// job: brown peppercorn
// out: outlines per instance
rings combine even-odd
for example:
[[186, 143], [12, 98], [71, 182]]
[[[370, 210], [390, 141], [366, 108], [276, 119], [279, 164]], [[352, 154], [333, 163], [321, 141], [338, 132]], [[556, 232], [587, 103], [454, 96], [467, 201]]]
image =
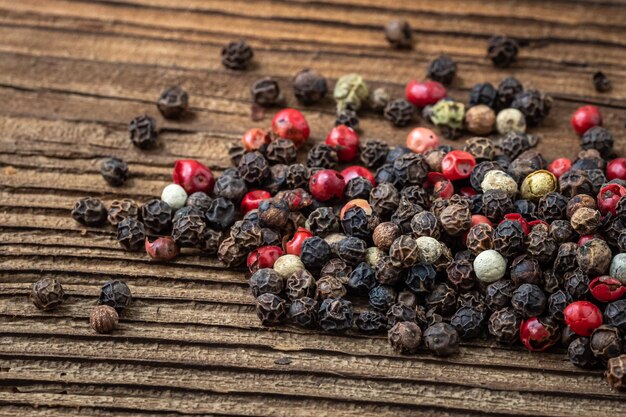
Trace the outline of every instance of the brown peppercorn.
[[257, 185], [263, 183], [270, 175], [270, 170], [269, 165], [265, 157], [258, 151], [254, 151], [243, 154], [238, 166], [238, 171], [241, 178], [249, 185]]
[[318, 143], [313, 146], [309, 151], [307, 157], [307, 166], [310, 168], [316, 168], [333, 169], [337, 167], [338, 162], [338, 158], [336, 150], [332, 147], [323, 143]]
[[368, 168], [376, 168], [384, 163], [389, 152], [389, 145], [383, 142], [376, 140], [369, 140], [360, 145], [360, 159], [364, 166]]
[[402, 321], [395, 324], [388, 332], [388, 339], [393, 349], [402, 354], [412, 354], [416, 353], [421, 342], [422, 331], [416, 323], [407, 321]]
[[572, 271], [578, 267], [576, 259], [577, 251], [577, 247], [576, 243], [572, 242], [565, 242], [560, 245], [554, 263], [554, 271], [556, 274], [563, 275], [564, 273]]
[[610, 263], [612, 258], [612, 253], [608, 245], [604, 240], [593, 238], [582, 245], [578, 247], [577, 255], [576, 259], [579, 266], [583, 273], [587, 274], [588, 276], [593, 277], [604, 275], [608, 272]]
[[256, 81], [255, 81], [251, 88], [251, 95], [254, 103], [264, 107], [270, 107], [279, 103], [282, 97], [281, 96], [280, 87], [277, 81], [269, 77], [265, 77]]
[[467, 247], [475, 256], [486, 250], [493, 249], [493, 228], [489, 225], [485, 223], [480, 223], [471, 227], [467, 235], [466, 242]]
[[124, 220], [117, 225], [117, 233], [116, 237], [119, 244], [127, 251], [135, 251], [140, 249], [144, 246], [145, 236], [146, 238], [145, 228], [143, 224], [135, 218], [129, 217]]
[[206, 224], [202, 216], [193, 214], [192, 214], [178, 218], [173, 224], [172, 231], [172, 236], [178, 246], [183, 247], [199, 247], [204, 238], [205, 232]]
[[450, 265], [446, 268], [446, 272], [449, 283], [450, 282], [458, 288], [462, 290], [470, 290], [475, 285], [476, 278], [471, 260], [464, 259], [462, 260], [456, 260], [450, 263]]
[[155, 120], [147, 115], [137, 117], [130, 122], [128, 129], [132, 143], [137, 147], [141, 149], [148, 149], [153, 147], [157, 144], [158, 136]]
[[519, 336], [519, 331], [522, 320], [521, 316], [512, 308], [508, 307], [496, 311], [490, 316], [488, 327], [489, 333], [495, 337], [498, 342], [508, 344], [512, 344], [518, 340]]
[[393, 167], [395, 175], [404, 185], [417, 185], [421, 186], [427, 178], [429, 170], [428, 164], [427, 164], [423, 155], [410, 152], [400, 156], [393, 161]]
[[527, 245], [526, 250], [529, 255], [543, 264], [551, 262], [554, 258], [558, 249], [556, 241], [550, 236], [548, 227], [542, 224], [539, 224], [533, 227], [527, 238]]
[[440, 322], [433, 324], [426, 329], [424, 333], [424, 342], [427, 348], [434, 354], [440, 356], [447, 356], [458, 353], [459, 349], [460, 338], [457, 331], [454, 327], [447, 323]]
[[440, 273], [446, 270], [447, 266], [452, 262], [453, 258], [452, 252], [449, 247], [442, 243], [440, 245], [441, 250], [441, 254], [438, 259], [434, 262], [432, 264], [436, 271]]
[[112, 307], [108, 305], [100, 305], [91, 310], [90, 317], [90, 324], [93, 330], [101, 334], [109, 334], [117, 327], [119, 320], [119, 316], [116, 310]]
[[626, 389], [626, 354], [625, 354], [609, 359], [606, 374], [609, 385], [614, 389]]
[[483, 204], [483, 214], [491, 221], [495, 223], [501, 221], [504, 215], [514, 211], [513, 203], [509, 195], [504, 190], [492, 189], [494, 190], [485, 191], [482, 198]]
[[394, 285], [402, 281], [406, 274], [406, 270], [396, 267], [391, 257], [389, 256], [381, 256], [376, 264], [374, 268], [377, 281], [381, 284]]
[[384, 251], [388, 251], [391, 245], [400, 235], [400, 228], [395, 223], [389, 222], [381, 222], [374, 230], [373, 235], [373, 239], [374, 245]]
[[283, 278], [274, 270], [270, 268], [261, 268], [252, 274], [249, 280], [249, 283], [252, 294], [256, 297], [262, 294], [269, 293], [279, 295], [283, 292], [284, 283]]
[[579, 194], [574, 196], [568, 201], [566, 209], [566, 214], [568, 219], [572, 219], [571, 218], [575, 211], [582, 207], [588, 207], [586, 208], [596, 209], [597, 207], [595, 199], [591, 196], [586, 194]]
[[397, 127], [403, 127], [408, 125], [413, 120], [415, 113], [415, 107], [411, 103], [404, 99], [395, 99], [388, 102], [384, 110], [384, 117], [391, 122]]
[[[206, 227], [205, 230], [204, 237], [201, 243], [200, 248], [204, 253], [211, 255], [217, 254], [218, 249], [222, 239], [224, 237], [222, 232]], [[273, 243], [279, 243], [278, 241], [276, 242], [270, 242]], [[269, 243], [266, 244], [270, 245]]]
[[418, 260], [419, 249], [416, 240], [409, 236], [403, 235], [394, 240], [389, 250], [389, 254], [393, 265], [400, 268], [408, 268], [414, 265]]
[[267, 146], [265, 154], [267, 159], [270, 163], [277, 164], [290, 164], [295, 162], [296, 158], [297, 150], [294, 142], [290, 140], [280, 138], [273, 141]]
[[306, 220], [305, 227], [317, 236], [324, 237], [339, 230], [339, 220], [336, 214], [331, 207], [320, 207], [311, 212]]
[[581, 235], [593, 234], [600, 225], [601, 221], [601, 214], [598, 210], [585, 207], [581, 207], [575, 211], [570, 220], [571, 225], [574, 230]]
[[495, 155], [495, 147], [492, 140], [490, 138], [480, 137], [472, 137], [474, 138], [467, 139], [464, 148], [465, 151], [470, 153], [478, 160], [491, 160]]
[[396, 210], [400, 202], [400, 195], [397, 189], [390, 183], [382, 183], [374, 187], [370, 193], [370, 204], [373, 209], [381, 219], [388, 219]]
[[133, 200], [129, 199], [125, 199], [121, 200], [114, 200], [109, 207], [107, 220], [111, 225], [116, 226], [122, 221], [127, 218], [130, 217], [137, 219], [139, 216], [139, 207]]
[[322, 268], [320, 272], [320, 277], [328, 276], [332, 276], [338, 279], [342, 284], [346, 285], [352, 272], [352, 266], [349, 265], [344, 261], [338, 258], [333, 258], [325, 264]]
[[559, 177], [559, 187], [560, 193], [567, 197], [572, 197], [578, 194], [593, 194], [593, 185], [585, 171], [578, 169], [571, 169]]
[[339, 279], [333, 276], [324, 276], [317, 281], [316, 284], [315, 298], [320, 301], [329, 298], [340, 298], [345, 296], [347, 292], [346, 288]]
[[605, 363], [611, 358], [617, 357], [620, 355], [622, 348], [622, 342], [620, 332], [616, 327], [608, 325], [601, 325], [594, 330], [591, 336], [590, 341], [591, 350], [596, 358]]
[[55, 279], [43, 278], [33, 284], [31, 294], [31, 300], [36, 307], [41, 310], [51, 310], [56, 308], [63, 303], [65, 295], [63, 288], [59, 281]]
[[326, 95], [328, 88], [326, 79], [315, 70], [307, 69], [303, 69], [296, 74], [293, 79], [293, 88], [295, 97], [305, 105], [311, 105], [321, 100]]
[[106, 221], [108, 212], [105, 206], [98, 198], [86, 197], [77, 201], [74, 206], [71, 213], [72, 218], [73, 218], [80, 223], [86, 226], [100, 226]]
[[412, 48], [413, 44], [412, 31], [410, 26], [408, 22], [403, 20], [391, 20], [385, 27], [385, 37], [390, 44], [392, 46], [399, 49], [408, 49]]
[[252, 48], [243, 40], [239, 41], [232, 41], [224, 47], [221, 52], [222, 62], [223, 66], [229, 69], [238, 70], [245, 70], [249, 65], [252, 60], [254, 54]]
[[442, 227], [449, 235], [456, 236], [461, 234], [468, 230], [471, 226], [471, 217], [472, 215], [468, 205], [460, 204], [451, 204], [442, 211], [439, 220]]
[[258, 209], [258, 214], [261, 226], [279, 229], [283, 228], [286, 224], [290, 215], [289, 207], [286, 201], [281, 200], [275, 199], [266, 199], [260, 202]]
[[496, 121], [496, 115], [493, 109], [484, 104], [481, 104], [470, 107], [465, 114], [465, 122], [468, 132], [478, 135], [486, 135], [492, 132]]
[[243, 264], [248, 254], [247, 249], [238, 245], [233, 237], [227, 237], [220, 243], [217, 254], [218, 259], [225, 264], [226, 267], [231, 268]]
[[262, 325], [267, 326], [271, 326], [281, 324], [286, 319], [287, 313], [287, 308], [286, 301], [277, 295], [270, 293], [265, 293], [256, 298], [256, 311], [257, 315], [261, 321]]
[[189, 108], [189, 96], [180, 86], [172, 86], [164, 90], [157, 101], [157, 108], [164, 117], [170, 119], [175, 119], [181, 116]]
[[427, 237], [431, 237], [435, 239], [439, 239], [440, 235], [440, 231], [439, 222], [436, 217], [432, 212], [428, 211], [423, 211], [414, 215], [411, 221], [410, 225], [413, 232], [413, 236], [417, 238], [425, 236]]
[[313, 275], [305, 269], [301, 269], [292, 273], [286, 280], [285, 289], [286, 296], [291, 300], [293, 300], [305, 297], [314, 297], [316, 290], [316, 284]]

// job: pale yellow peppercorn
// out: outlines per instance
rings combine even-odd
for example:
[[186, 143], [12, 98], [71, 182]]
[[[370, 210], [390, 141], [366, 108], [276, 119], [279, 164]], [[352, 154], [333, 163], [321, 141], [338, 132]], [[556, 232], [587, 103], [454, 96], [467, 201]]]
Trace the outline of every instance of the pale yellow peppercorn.
[[467, 110], [465, 116], [465, 121], [467, 129], [470, 132], [477, 135], [486, 135], [492, 132], [495, 124], [496, 118], [495, 112], [489, 106], [480, 104], [472, 107]]
[[373, 267], [375, 266], [382, 255], [383, 254], [381, 250], [377, 247], [368, 247], [365, 254], [365, 259], [366, 263]]
[[546, 170], [539, 170], [533, 172], [526, 177], [522, 183], [521, 188], [521, 192], [522, 198], [536, 202], [548, 193], [556, 191], [558, 187], [558, 181], [555, 175]]
[[280, 257], [276, 260], [273, 267], [275, 271], [285, 279], [295, 272], [306, 268], [298, 256], [289, 254]]
[[514, 197], [518, 191], [518, 187], [516, 182], [511, 176], [504, 172], [500, 170], [492, 170], [487, 172], [484, 176], [481, 186], [483, 192], [491, 190], [501, 190], [507, 193], [509, 196]]
[[526, 125], [525, 116], [518, 109], [512, 108], [508, 108], [500, 111], [496, 117], [496, 129], [502, 136], [510, 132], [519, 132], [524, 133], [526, 130]]

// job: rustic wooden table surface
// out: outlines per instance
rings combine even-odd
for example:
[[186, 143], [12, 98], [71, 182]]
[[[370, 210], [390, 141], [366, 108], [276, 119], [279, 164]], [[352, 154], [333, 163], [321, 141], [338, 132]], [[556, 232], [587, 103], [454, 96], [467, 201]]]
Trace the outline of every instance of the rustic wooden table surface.
[[[290, 88], [291, 75], [306, 66], [320, 70], [332, 83], [342, 74], [359, 71], [374, 86], [385, 86], [400, 97], [407, 79], [424, 77], [426, 64], [442, 51], [451, 54], [460, 66], [451, 94], [464, 100], [473, 83], [488, 81], [496, 84], [508, 74], [555, 96], [554, 109], [540, 131], [543, 138], [539, 147], [547, 158], [576, 155], [579, 144], [568, 123], [573, 109], [587, 102], [600, 106], [620, 152], [626, 154], [626, 2], [616, 0], [534, 1], [473, 0], [399, 1], [351, 0], [283, 1], [157, 0], [80, 1], [60, 0], [0, 0], [0, 412], [2, 416], [143, 415], [193, 414], [307, 416], [311, 415], [444, 416], [508, 415], [608, 417], [626, 414], [626, 396], [610, 391], [600, 371], [584, 371], [571, 366], [562, 352], [535, 354], [478, 342], [465, 345], [459, 355], [444, 360], [425, 354], [404, 358], [393, 353], [384, 337], [336, 336], [290, 328], [263, 329], [257, 321], [243, 272], [224, 270], [216, 260], [189, 254], [170, 264], [151, 263], [144, 254], [126, 253], [117, 246], [112, 229], [84, 229], [69, 217], [74, 200], [90, 194], [107, 201], [129, 196], [140, 202], [157, 195], [169, 180], [174, 159], [197, 158], [219, 171], [227, 166], [227, 149], [249, 127], [269, 124], [271, 111], [262, 122], [252, 122], [249, 87], [256, 78], [269, 75], [279, 79], [291, 105], [296, 106]], [[110, 278], [127, 281], [136, 298], [117, 331], [111, 336], [96, 335], [88, 326], [88, 312], [95, 305], [100, 285]], [[484, 57], [487, 37], [501, 32], [529, 41], [511, 70], [496, 70]], [[153, 103], [163, 87], [179, 83], [191, 94], [192, 115], [181, 123], [162, 120]], [[27, 298], [32, 282], [44, 276], [60, 279], [69, 296], [63, 307], [52, 313], [38, 312]], [[161, 148], [144, 152], [132, 147], [128, 138], [127, 121], [144, 112], [156, 117], [161, 130]], [[245, 37], [255, 49], [255, 68], [246, 72], [229, 72], [220, 65], [221, 45]], [[417, 42], [414, 51], [394, 51], [384, 41], [382, 26], [393, 17], [410, 20]], [[99, 159], [112, 154], [129, 161], [134, 178], [122, 188], [107, 187], [99, 173]], [[379, 116], [367, 115], [361, 121], [365, 138], [380, 138], [394, 144], [402, 144], [409, 129], [394, 129]], [[334, 121], [332, 101], [304, 109], [316, 140], [322, 140]], [[600, 68], [614, 81], [611, 93], [595, 93], [590, 76]]]

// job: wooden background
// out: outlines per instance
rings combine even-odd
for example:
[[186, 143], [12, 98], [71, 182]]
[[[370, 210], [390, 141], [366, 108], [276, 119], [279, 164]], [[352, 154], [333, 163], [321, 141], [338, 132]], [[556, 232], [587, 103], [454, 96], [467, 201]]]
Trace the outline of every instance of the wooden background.
[[[427, 63], [442, 51], [451, 54], [460, 66], [452, 94], [464, 100], [473, 83], [489, 81], [495, 84], [509, 74], [556, 97], [553, 112], [542, 127], [540, 148], [548, 158], [577, 155], [578, 142], [569, 125], [570, 114], [582, 103], [599, 104], [621, 154], [626, 152], [626, 2], [615, 0], [542, 1], [366, 0], [271, 1], [129, 0], [112, 1], [0, 0], [0, 407], [0, 415], [59, 416], [84, 415], [179, 415], [188, 414], [310, 416], [448, 416], [508, 415], [608, 417], [626, 413], [626, 396], [611, 392], [600, 372], [583, 371], [570, 365], [562, 352], [539, 354], [477, 342], [465, 345], [458, 356], [440, 360], [427, 354], [404, 358], [393, 353], [383, 337], [331, 336], [292, 328], [264, 329], [258, 325], [243, 272], [225, 270], [214, 260], [187, 254], [172, 264], [150, 263], [144, 254], [124, 253], [115, 242], [113, 229], [83, 229], [68, 216], [74, 201], [89, 194], [109, 201], [127, 196], [142, 202], [158, 194], [170, 178], [172, 163], [177, 158], [198, 158], [219, 171], [227, 166], [226, 150], [249, 127], [269, 124], [271, 111], [261, 123], [251, 121], [249, 87], [256, 78], [269, 75], [279, 79], [291, 105], [295, 105], [290, 86], [291, 75], [307, 65], [320, 71], [332, 82], [343, 73], [360, 72], [374, 86], [384, 85], [399, 97], [407, 80], [424, 76]], [[113, 336], [95, 335], [88, 326], [88, 315], [103, 282], [113, 278], [128, 282], [136, 299]], [[484, 57], [487, 37], [502, 32], [529, 42], [511, 70], [496, 70]], [[31, 283], [43, 276], [60, 278], [69, 296], [65, 305], [54, 313], [39, 313], [27, 298]], [[180, 123], [162, 120], [153, 104], [162, 88], [179, 83], [191, 94], [192, 116]], [[126, 129], [129, 120], [144, 112], [156, 117], [161, 128], [161, 148], [146, 153], [131, 146]], [[255, 68], [243, 73], [227, 71], [220, 64], [219, 49], [231, 39], [246, 38], [255, 49]], [[398, 17], [409, 19], [417, 39], [415, 51], [394, 51], [387, 46], [381, 29], [386, 21]], [[128, 160], [135, 178], [122, 188], [109, 188], [99, 174], [99, 159], [111, 154]], [[377, 115], [362, 118], [363, 136], [401, 144], [409, 129], [395, 129]], [[322, 140], [334, 121], [333, 103], [329, 101], [305, 109], [315, 140]], [[612, 92], [596, 94], [590, 79], [600, 68], [614, 81]]]

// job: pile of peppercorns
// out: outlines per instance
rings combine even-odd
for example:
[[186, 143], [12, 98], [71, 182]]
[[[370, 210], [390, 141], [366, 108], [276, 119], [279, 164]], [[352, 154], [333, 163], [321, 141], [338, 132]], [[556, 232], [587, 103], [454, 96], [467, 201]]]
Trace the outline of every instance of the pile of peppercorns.
[[[626, 159], [613, 157], [613, 137], [603, 126], [599, 110], [593, 106], [582, 106], [572, 117], [572, 127], [581, 137], [581, 150], [576, 160], [561, 158], [549, 163], [534, 148], [540, 138], [525, 131], [540, 124], [550, 111], [552, 100], [535, 89], [525, 90], [518, 80], [509, 76], [496, 87], [487, 82], [471, 89], [468, 104], [448, 98], [447, 87], [456, 76], [457, 64], [444, 54], [428, 65], [428, 81], [409, 81], [403, 98], [393, 100], [384, 88], [371, 90], [361, 75], [350, 73], [338, 79], [333, 92], [337, 113], [336, 125], [324, 141], [309, 148], [305, 163], [298, 162], [298, 153], [311, 134], [303, 113], [290, 107], [276, 112], [269, 130], [254, 127], [243, 135], [242, 144], [228, 150], [233, 166], [216, 179], [210, 169], [196, 160], [177, 160], [174, 166], [173, 181], [160, 196], [140, 206], [131, 200], [114, 201], [108, 210], [99, 199], [85, 198], [76, 203], [71, 216], [86, 226], [98, 226], [108, 222], [117, 229], [118, 243], [128, 252], [144, 248], [151, 258], [164, 261], [175, 259], [182, 248], [193, 248], [218, 257], [228, 268], [246, 264], [258, 317], [266, 327], [285, 323], [337, 333], [355, 329], [366, 334], [387, 333], [391, 347], [403, 354], [415, 354], [422, 344], [435, 355], [456, 354], [461, 340], [488, 336], [508, 346], [519, 341], [530, 351], [542, 351], [559, 343], [567, 349], [571, 362], [580, 367], [608, 366], [607, 376], [612, 388], [626, 387], [626, 250]], [[409, 125], [420, 114], [444, 135], [454, 139], [466, 131], [476, 136], [466, 140], [461, 151], [440, 143], [439, 134], [423, 126], [410, 131], [405, 145], [392, 148], [378, 140], [360, 141], [358, 112], [367, 106], [399, 127]], [[131, 300], [127, 285], [116, 281], [103, 286], [99, 310], [92, 312], [91, 325], [99, 332], [113, 331], [119, 313]], [[293, 79], [294, 95], [303, 106], [319, 102], [329, 90], [327, 80], [313, 69], [303, 69]], [[165, 118], [178, 118], [188, 110], [188, 94], [174, 86], [164, 91], [156, 104]], [[154, 146], [158, 138], [155, 120], [143, 115], [130, 122], [130, 139], [141, 150]], [[505, 67], [515, 61], [520, 45], [506, 36], [489, 39], [488, 54], [496, 66]], [[262, 78], [253, 84], [250, 92], [256, 105], [270, 107], [284, 102], [277, 80]], [[33, 287], [33, 300], [39, 308], [54, 308], [64, 297], [59, 282], [44, 279]], [[228, 69], [247, 69], [254, 54], [244, 41], [231, 43], [222, 50], [222, 62]], [[102, 163], [102, 175], [109, 184], [119, 187], [129, 176], [125, 162], [112, 158]], [[391, 22], [384, 33], [391, 44], [399, 48], [412, 47], [411, 29], [405, 22]], [[362, 165], [348, 165], [358, 159]]]

